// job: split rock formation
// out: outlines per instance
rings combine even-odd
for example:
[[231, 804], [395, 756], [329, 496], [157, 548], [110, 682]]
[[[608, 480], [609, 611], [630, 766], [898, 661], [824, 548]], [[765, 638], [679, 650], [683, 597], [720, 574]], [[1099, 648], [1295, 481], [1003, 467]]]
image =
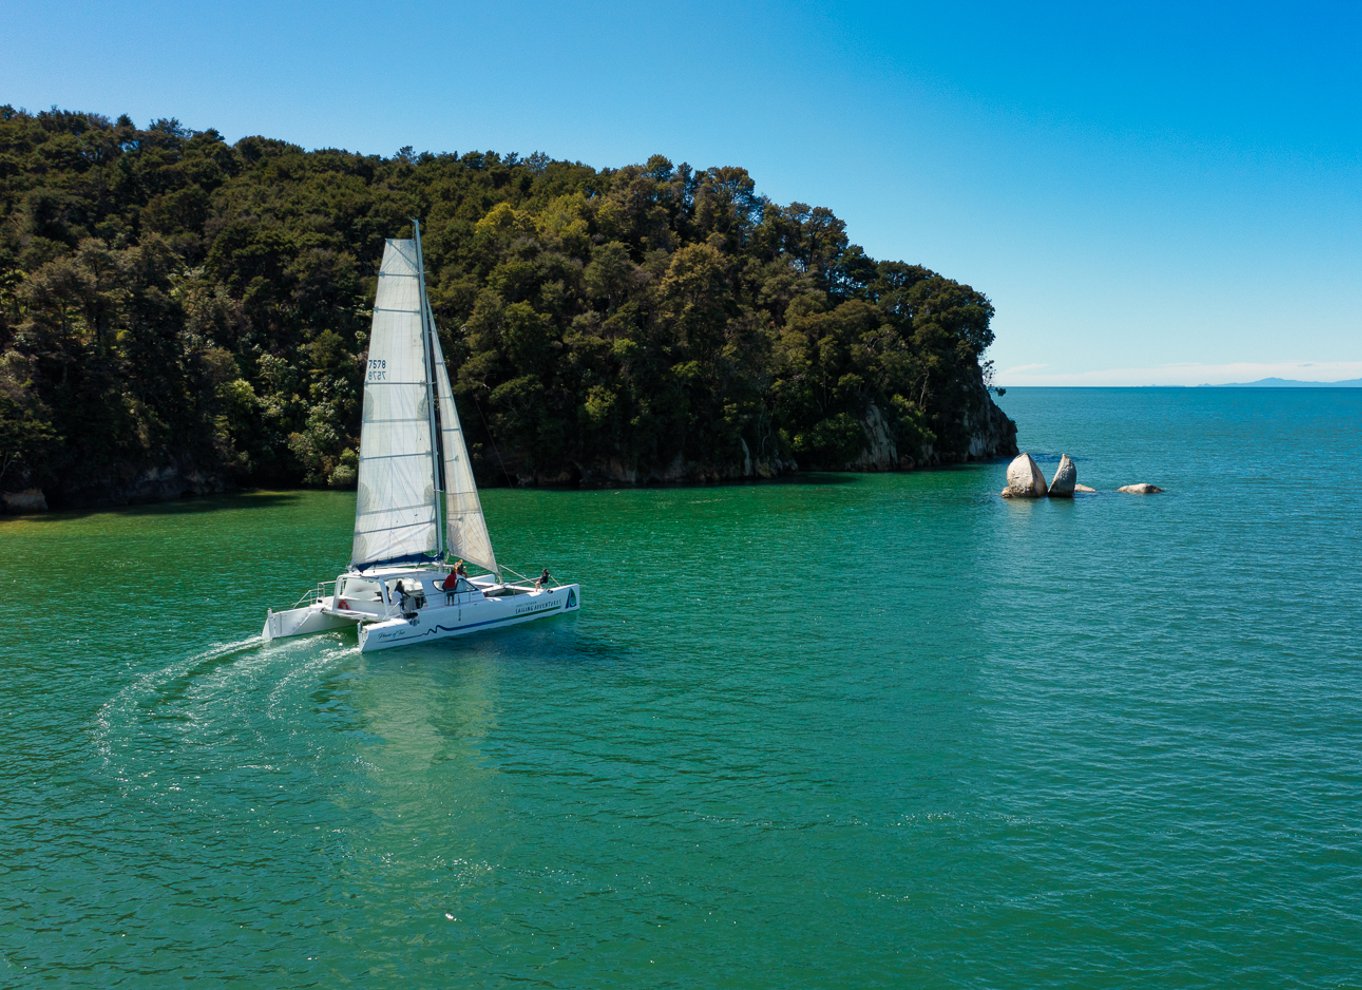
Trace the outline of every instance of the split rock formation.
[[1029, 453], [1022, 452], [1009, 465], [1007, 471], [1007, 484], [1001, 493], [1005, 497], [1035, 498], [1044, 497], [1048, 490], [1044, 474]]
[[1072, 498], [1076, 489], [1077, 470], [1074, 464], [1067, 454], [1063, 454], [1047, 491], [1048, 496]]
[[[1047, 485], [1042, 471], [1029, 453], [1023, 451], [1007, 467], [1006, 487], [999, 493], [1005, 498], [1039, 498], [1044, 497], [1073, 498], [1076, 493], [1093, 494], [1097, 491], [1089, 486], [1077, 483], [1077, 467], [1067, 454], [1062, 454], [1052, 479]], [[1120, 487], [1119, 492], [1135, 494], [1155, 494], [1165, 492], [1161, 487], [1148, 483], [1137, 483]]]

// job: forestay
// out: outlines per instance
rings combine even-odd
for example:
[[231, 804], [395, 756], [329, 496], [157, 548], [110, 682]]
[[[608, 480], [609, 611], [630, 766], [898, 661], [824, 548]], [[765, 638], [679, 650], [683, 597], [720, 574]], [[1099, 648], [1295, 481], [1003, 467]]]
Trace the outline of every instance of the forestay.
[[416, 241], [391, 239], [386, 242], [375, 300], [364, 394], [352, 565], [361, 567], [423, 555], [437, 547], [436, 484], [427, 366], [424, 351], [422, 282]]

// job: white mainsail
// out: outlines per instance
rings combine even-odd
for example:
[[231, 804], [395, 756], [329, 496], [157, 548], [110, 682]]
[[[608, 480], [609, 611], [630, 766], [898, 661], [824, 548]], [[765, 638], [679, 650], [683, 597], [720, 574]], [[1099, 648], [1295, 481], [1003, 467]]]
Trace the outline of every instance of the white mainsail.
[[357, 567], [399, 560], [437, 550], [436, 482], [427, 365], [424, 343], [424, 305], [418, 247], [416, 240], [386, 240], [374, 306], [367, 371], [365, 379], [352, 564]]
[[499, 573], [472, 470], [461, 425], [454, 405], [451, 384], [432, 317], [430, 321], [434, 358], [443, 461], [446, 516], [446, 542], [449, 553], [494, 573]]

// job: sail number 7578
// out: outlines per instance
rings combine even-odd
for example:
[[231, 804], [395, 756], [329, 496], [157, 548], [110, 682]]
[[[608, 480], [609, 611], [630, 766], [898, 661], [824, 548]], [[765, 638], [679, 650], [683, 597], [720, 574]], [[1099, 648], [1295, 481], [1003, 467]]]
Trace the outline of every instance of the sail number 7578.
[[372, 359], [368, 361], [368, 368], [367, 381], [381, 381], [386, 379], [386, 360], [382, 359]]

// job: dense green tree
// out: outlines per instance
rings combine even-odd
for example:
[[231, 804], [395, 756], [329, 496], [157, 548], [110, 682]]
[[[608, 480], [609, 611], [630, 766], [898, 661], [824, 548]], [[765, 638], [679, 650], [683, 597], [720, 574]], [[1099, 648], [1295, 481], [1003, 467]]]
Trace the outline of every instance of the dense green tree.
[[488, 482], [737, 477], [759, 460], [769, 469], [842, 467], [865, 461], [877, 423], [891, 431], [901, 465], [948, 462], [976, 454], [981, 423], [990, 423], [992, 448], [1006, 453], [1013, 435], [984, 390], [992, 308], [983, 294], [919, 266], [868, 258], [827, 208], [769, 202], [742, 168], [694, 169], [659, 156], [617, 170], [487, 151], [435, 155], [404, 148], [390, 158], [299, 147], [256, 135], [228, 145], [215, 130], [193, 131], [170, 117], [138, 129], [129, 118], [55, 110], [31, 114], [5, 105], [0, 116], [0, 490], [41, 486], [53, 504], [118, 499], [145, 475], [196, 477], [204, 483], [354, 484], [362, 370], [376, 266], [385, 237], [407, 236], [411, 216], [422, 216], [429, 290], [479, 471]]

